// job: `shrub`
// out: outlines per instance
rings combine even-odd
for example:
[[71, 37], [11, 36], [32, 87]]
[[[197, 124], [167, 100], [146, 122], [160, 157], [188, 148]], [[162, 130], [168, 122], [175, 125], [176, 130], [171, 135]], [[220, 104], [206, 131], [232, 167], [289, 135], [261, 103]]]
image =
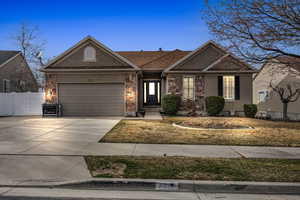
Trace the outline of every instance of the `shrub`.
[[219, 114], [221, 114], [219, 113], [223, 110], [225, 103], [225, 101], [223, 97], [217, 96], [209, 96], [208, 98], [207, 96], [205, 100], [206, 110], [209, 116], [215, 116]]
[[257, 105], [253, 104], [244, 104], [244, 112], [246, 117], [254, 118], [257, 112]]
[[176, 115], [176, 114], [178, 111], [180, 103], [180, 97], [176, 95], [170, 94], [165, 95], [162, 99], [162, 107], [164, 112], [168, 115]]

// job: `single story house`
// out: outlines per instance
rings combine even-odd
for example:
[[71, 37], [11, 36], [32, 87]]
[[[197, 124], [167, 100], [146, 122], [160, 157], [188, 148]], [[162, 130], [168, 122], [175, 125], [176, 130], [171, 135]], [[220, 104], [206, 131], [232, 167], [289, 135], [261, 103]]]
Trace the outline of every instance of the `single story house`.
[[92, 37], [88, 36], [50, 62], [42, 71], [45, 72], [46, 82], [45, 90], [47, 102], [62, 104], [63, 116], [90, 115], [101, 115], [112, 116], [116, 115], [133, 116], [140, 110], [150, 108], [160, 108], [161, 100], [164, 95], [170, 93], [182, 96], [181, 113], [188, 111], [186, 102], [194, 102], [199, 113], [205, 113], [204, 99], [208, 96], [223, 96], [226, 100], [225, 110], [233, 114], [237, 114], [243, 111], [243, 105], [252, 103], [252, 75], [257, 71], [234, 56], [219, 45], [211, 40], [193, 51], [174, 50], [170, 51], [165, 51], [161, 49], [157, 51], [113, 51]]
[[[265, 63], [262, 67], [260, 71], [255, 77], [253, 83], [253, 90], [254, 92], [253, 97], [253, 101], [258, 107], [258, 112], [257, 116], [264, 117], [268, 117], [274, 119], [282, 119], [283, 105], [278, 94], [271, 89], [270, 82], [274, 88], [276, 86], [284, 88], [286, 95], [289, 93], [286, 89], [287, 84], [291, 84], [293, 91], [298, 88], [300, 89], [300, 60], [292, 57], [285, 56], [281, 56], [276, 59], [271, 60]], [[293, 120], [300, 120], [300, 98], [296, 101], [288, 104], [288, 117]]]
[[34, 76], [25, 59], [20, 51], [12, 51], [0, 50], [0, 93], [19, 92], [38, 92], [38, 84]]

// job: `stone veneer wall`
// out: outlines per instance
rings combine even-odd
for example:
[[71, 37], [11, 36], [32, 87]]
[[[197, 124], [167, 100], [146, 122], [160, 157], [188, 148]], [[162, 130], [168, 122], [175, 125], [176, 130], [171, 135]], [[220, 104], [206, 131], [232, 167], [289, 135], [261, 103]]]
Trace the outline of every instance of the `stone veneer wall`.
[[136, 73], [130, 73], [126, 75], [125, 82], [125, 89], [126, 91], [125, 96], [126, 112], [126, 116], [136, 116], [137, 106], [137, 99], [138, 101], [137, 92], [137, 77]]
[[[195, 79], [195, 98], [194, 102], [193, 102], [198, 112], [203, 112], [205, 108], [204, 96], [204, 92], [205, 86], [204, 77], [200, 75], [194, 75]], [[180, 74], [168, 74], [167, 77], [168, 90], [167, 93], [169, 93], [181, 96], [183, 95], [182, 84], [183, 86], [183, 79], [184, 75]], [[190, 103], [182, 100], [181, 104], [180, 111], [189, 112], [190, 108]]]
[[[125, 115], [128, 116], [136, 116], [137, 106], [137, 77], [136, 73], [126, 73], [125, 75], [124, 73], [125, 79]], [[57, 81], [57, 76], [54, 74], [46, 74], [46, 83], [45, 87], [46, 97], [46, 102], [49, 103], [57, 103], [57, 93], [56, 89]]]
[[45, 89], [46, 99], [46, 103], [57, 103], [57, 93], [56, 88], [57, 80], [57, 76], [54, 74], [45, 74]]

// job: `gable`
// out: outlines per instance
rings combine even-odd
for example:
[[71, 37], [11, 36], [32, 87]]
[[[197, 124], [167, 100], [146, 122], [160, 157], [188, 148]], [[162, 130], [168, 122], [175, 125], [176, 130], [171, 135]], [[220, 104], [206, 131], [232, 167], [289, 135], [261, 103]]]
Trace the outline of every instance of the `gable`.
[[[42, 71], [54, 71], [59, 70], [57, 71], [69, 70], [73, 71], [74, 70], [115, 70], [138, 70], [140, 69], [125, 58], [114, 52], [93, 38], [88, 36], [72, 47], [59, 56], [58, 56], [47, 65]], [[96, 56], [96, 60], [90, 60], [86, 61], [84, 56], [86, 47], [92, 47], [95, 51]]]
[[[68, 68], [70, 67], [74, 67], [103, 68], [121, 68], [119, 67], [126, 68], [131, 68], [128, 64], [124, 64], [126, 63], [120, 61], [111, 55], [107, 53], [104, 49], [101, 48], [96, 46], [93, 42], [89, 41], [82, 45], [72, 52], [71, 52], [62, 59], [50, 66], [53, 67], [64, 67]], [[88, 62], [84, 61], [84, 52], [85, 48], [90, 46], [95, 49], [96, 53], [96, 62]]]
[[0, 66], [4, 64], [15, 56], [21, 52], [19, 51], [6, 51], [0, 50]]
[[21, 80], [26, 82], [26, 91], [30, 91], [35, 92], [38, 90], [38, 85], [36, 80], [31, 70], [26, 61], [21, 53], [18, 53], [15, 57], [1, 67], [0, 68], [0, 80], [5, 79], [7, 79], [11, 81], [11, 91], [19, 92], [23, 92], [20, 88], [16, 87], [19, 81]]
[[224, 55], [225, 55], [225, 52], [215, 47], [211, 44], [208, 44], [208, 45], [201, 49], [192, 56], [187, 59], [183, 62], [179, 64], [171, 70], [178, 71], [183, 70], [187, 70], [196, 71], [205, 69], [207, 67], [215, 61]]
[[228, 55], [222, 58], [214, 64], [207, 69], [207, 71], [245, 71], [252, 70], [250, 67], [243, 63], [238, 60], [230, 55]]

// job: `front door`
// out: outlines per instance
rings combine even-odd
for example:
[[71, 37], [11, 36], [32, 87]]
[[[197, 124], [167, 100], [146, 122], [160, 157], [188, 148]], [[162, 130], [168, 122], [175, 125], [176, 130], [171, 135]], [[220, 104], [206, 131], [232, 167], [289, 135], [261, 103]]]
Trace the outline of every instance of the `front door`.
[[144, 92], [143, 99], [144, 105], [160, 105], [161, 97], [161, 91], [160, 80], [145, 80], [143, 83], [143, 88]]

